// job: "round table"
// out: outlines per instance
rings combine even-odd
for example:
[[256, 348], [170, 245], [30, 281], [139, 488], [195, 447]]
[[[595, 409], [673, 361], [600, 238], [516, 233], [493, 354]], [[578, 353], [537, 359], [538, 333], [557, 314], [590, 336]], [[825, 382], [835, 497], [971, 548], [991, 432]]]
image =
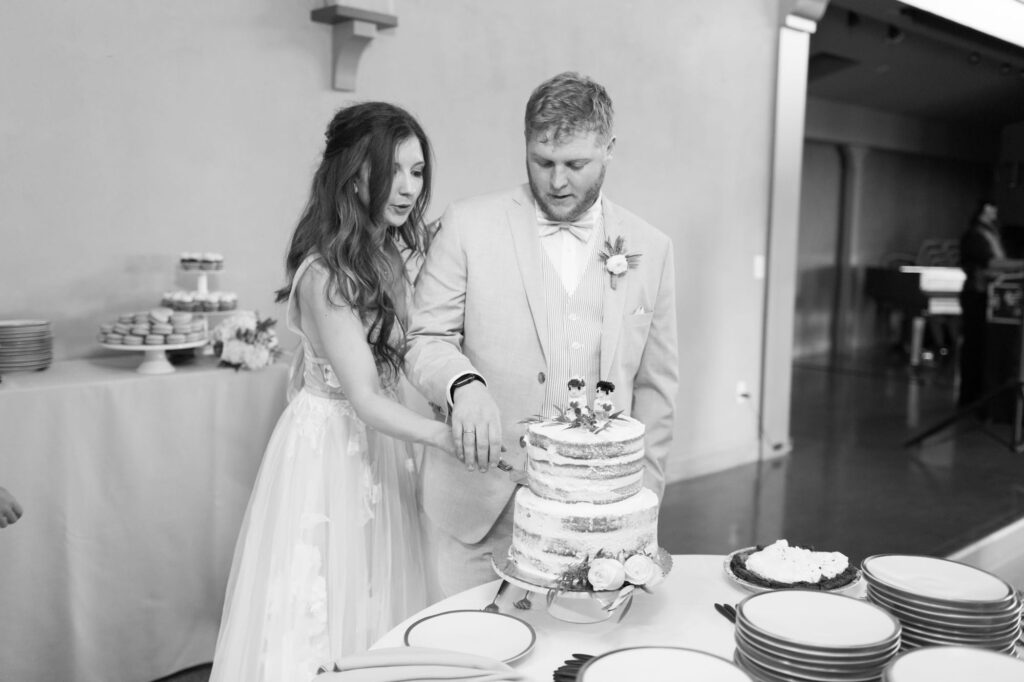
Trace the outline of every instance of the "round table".
[[[592, 624], [574, 624], [557, 620], [546, 613], [544, 595], [532, 594], [533, 609], [526, 611], [515, 608], [512, 603], [523, 596], [523, 590], [511, 585], [498, 602], [501, 612], [516, 616], [532, 625], [538, 637], [532, 653], [512, 665], [532, 680], [551, 680], [553, 671], [574, 653], [597, 654], [624, 647], [650, 645], [685, 647], [704, 651], [732, 661], [734, 647], [734, 626], [714, 609], [715, 602], [733, 604], [752, 594], [727, 578], [723, 569], [725, 557], [718, 555], [675, 555], [672, 572], [649, 594], [638, 591], [630, 611], [620, 623], [616, 614], [604, 622]], [[405, 629], [423, 617], [446, 611], [462, 609], [480, 609], [492, 600], [500, 582], [496, 580], [445, 599], [408, 618], [380, 639], [373, 648], [403, 646]]]

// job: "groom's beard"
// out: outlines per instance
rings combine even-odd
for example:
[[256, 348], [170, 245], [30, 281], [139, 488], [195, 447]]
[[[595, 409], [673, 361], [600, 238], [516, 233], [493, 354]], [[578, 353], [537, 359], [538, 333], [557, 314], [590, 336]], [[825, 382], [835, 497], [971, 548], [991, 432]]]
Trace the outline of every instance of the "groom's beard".
[[543, 193], [539, 190], [528, 168], [528, 179], [531, 192], [538, 205], [546, 217], [557, 222], [572, 222], [578, 218], [594, 204], [600, 194], [607, 166], [602, 165], [600, 174], [592, 184], [584, 189], [582, 197], [570, 207], [565, 209], [559, 209], [546, 202]]

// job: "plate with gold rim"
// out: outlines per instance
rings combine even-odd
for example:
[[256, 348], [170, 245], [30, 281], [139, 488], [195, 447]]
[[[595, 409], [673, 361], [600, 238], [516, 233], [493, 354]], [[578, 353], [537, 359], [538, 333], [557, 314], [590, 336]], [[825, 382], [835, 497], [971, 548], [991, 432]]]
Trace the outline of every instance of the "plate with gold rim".
[[474, 654], [499, 660], [507, 664], [519, 660], [532, 651], [536, 642], [536, 632], [530, 624], [510, 614], [471, 609], [447, 611], [423, 617], [410, 625], [404, 633], [403, 642], [408, 646], [435, 648]]

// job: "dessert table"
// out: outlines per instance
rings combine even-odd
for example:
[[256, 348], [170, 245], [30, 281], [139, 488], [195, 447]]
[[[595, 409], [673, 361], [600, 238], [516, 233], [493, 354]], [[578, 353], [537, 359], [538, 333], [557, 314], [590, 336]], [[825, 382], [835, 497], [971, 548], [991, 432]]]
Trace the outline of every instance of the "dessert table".
[[235, 539], [265, 446], [284, 405], [288, 368], [283, 362], [254, 372], [217, 368], [213, 358], [199, 358], [169, 374], [155, 376], [136, 373], [138, 358], [130, 353], [57, 363], [45, 371], [4, 374], [0, 389], [0, 484], [22, 502], [24, 517], [0, 532], [0, 679], [39, 682], [146, 682], [212, 659]]
[[[635, 646], [669, 646], [696, 649], [731, 660], [734, 649], [734, 626], [713, 609], [715, 603], [735, 604], [751, 594], [728, 578], [723, 569], [725, 557], [717, 555], [675, 555], [673, 569], [663, 582], [652, 589], [652, 594], [638, 592], [629, 611], [620, 623], [616, 614], [606, 621], [589, 624], [568, 623], [554, 618], [546, 612], [544, 595], [530, 595], [534, 606], [529, 610], [519, 610], [512, 603], [522, 597], [524, 591], [511, 585], [498, 602], [501, 612], [520, 618], [530, 624], [536, 632], [536, 643], [532, 652], [511, 665], [532, 681], [552, 680], [552, 672], [574, 653], [597, 655], [611, 650]], [[374, 644], [374, 649], [404, 645], [404, 634], [409, 627], [424, 617], [447, 611], [463, 609], [480, 609], [492, 600], [500, 581], [496, 580], [445, 599], [414, 615], [396, 627]], [[850, 596], [861, 596], [863, 589], [849, 591]]]

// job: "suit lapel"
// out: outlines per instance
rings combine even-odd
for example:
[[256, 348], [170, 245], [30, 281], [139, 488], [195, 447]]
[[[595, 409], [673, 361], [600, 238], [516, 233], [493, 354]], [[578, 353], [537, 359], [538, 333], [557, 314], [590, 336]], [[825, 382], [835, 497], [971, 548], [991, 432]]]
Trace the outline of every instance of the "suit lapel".
[[548, 356], [547, 347], [548, 340], [547, 321], [541, 264], [541, 248], [535, 208], [526, 190], [522, 188], [512, 196], [509, 209], [509, 227], [520, 272], [540, 346], [546, 362]]
[[[604, 282], [604, 293], [600, 358], [600, 379], [608, 380], [611, 376], [612, 363], [618, 346], [624, 315], [626, 295], [633, 279], [628, 274], [617, 280], [617, 287], [613, 289], [610, 284], [610, 274], [603, 272]], [[604, 225], [605, 239], [612, 243], [618, 235], [625, 239], [625, 248], [627, 253], [632, 252], [631, 235], [612, 203], [603, 198]], [[604, 250], [604, 243], [598, 245], [598, 250]]]

